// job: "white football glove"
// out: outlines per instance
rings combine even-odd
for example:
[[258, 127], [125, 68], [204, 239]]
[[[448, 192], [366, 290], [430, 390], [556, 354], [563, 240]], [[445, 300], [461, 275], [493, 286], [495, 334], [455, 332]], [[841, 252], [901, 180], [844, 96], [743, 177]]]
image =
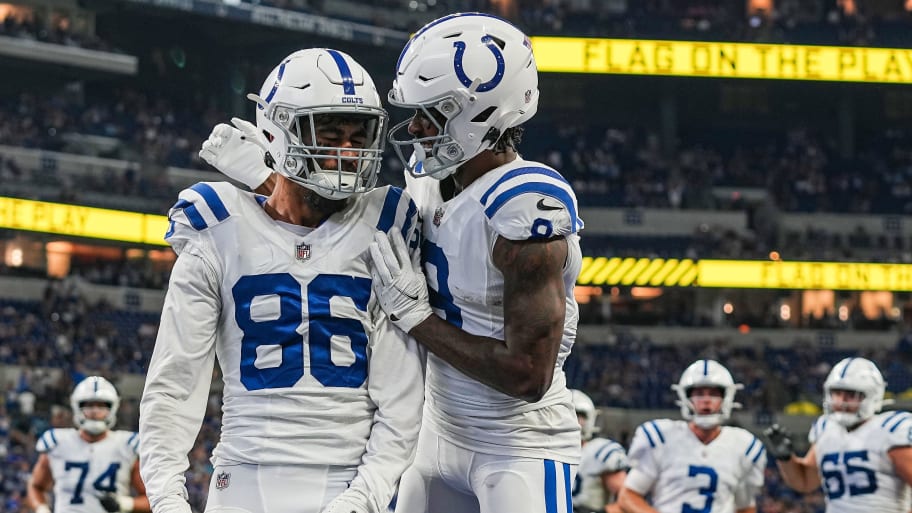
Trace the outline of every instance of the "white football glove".
[[395, 229], [388, 235], [383, 232], [375, 232], [374, 240], [370, 245], [370, 252], [373, 263], [371, 270], [374, 291], [382, 308], [396, 326], [407, 333], [420, 323], [432, 315], [425, 277], [421, 270], [419, 252], [410, 257], [406, 244], [401, 234]]
[[215, 126], [207, 140], [203, 142], [199, 155], [205, 161], [227, 176], [244, 184], [252, 190], [263, 184], [272, 172], [264, 163], [264, 157], [268, 143], [265, 138], [252, 123], [238, 118], [231, 118], [232, 126], [222, 123]]
[[373, 513], [366, 500], [361, 493], [353, 493], [350, 488], [331, 501], [321, 513]]

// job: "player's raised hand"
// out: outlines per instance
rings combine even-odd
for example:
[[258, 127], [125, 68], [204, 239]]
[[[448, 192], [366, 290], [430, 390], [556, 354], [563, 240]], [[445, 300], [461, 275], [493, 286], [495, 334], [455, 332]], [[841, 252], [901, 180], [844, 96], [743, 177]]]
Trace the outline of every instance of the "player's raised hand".
[[233, 126], [222, 123], [215, 126], [207, 140], [203, 142], [199, 155], [205, 161], [227, 176], [242, 183], [253, 189], [263, 184], [272, 172], [264, 163], [264, 157], [268, 144], [264, 137], [253, 124], [239, 118], [231, 118]]
[[427, 287], [424, 275], [410, 256], [404, 240], [398, 231], [392, 230], [389, 235], [383, 232], [376, 232], [373, 241], [370, 245], [372, 284], [381, 306], [395, 325], [407, 333], [411, 331], [415, 326], [433, 315], [429, 302]]
[[794, 452], [793, 442], [791, 438], [791, 434], [784, 428], [774, 423], [773, 425], [765, 429], [763, 433], [769, 442], [768, 449], [771, 454], [778, 460], [789, 460]]

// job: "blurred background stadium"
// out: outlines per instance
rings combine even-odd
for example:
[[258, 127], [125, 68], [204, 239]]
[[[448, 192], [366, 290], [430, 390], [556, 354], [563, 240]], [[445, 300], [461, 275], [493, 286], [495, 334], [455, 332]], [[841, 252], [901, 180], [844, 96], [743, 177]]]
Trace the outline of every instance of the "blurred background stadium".
[[[70, 426], [66, 406], [73, 384], [90, 373], [108, 376], [124, 395], [119, 427], [137, 429], [137, 404], [174, 253], [163, 244], [163, 217], [180, 189], [198, 181], [222, 179], [196, 156], [212, 125], [235, 116], [253, 119], [253, 105], [245, 99], [281, 57], [302, 47], [329, 46], [349, 52], [370, 70], [383, 94], [392, 82], [394, 63], [409, 34], [425, 22], [450, 12], [474, 10], [500, 14], [531, 35], [542, 71], [540, 113], [528, 124], [521, 151], [558, 169], [576, 186], [586, 224], [582, 244], [587, 258], [578, 293], [583, 312], [579, 340], [565, 368], [571, 385], [588, 393], [602, 409], [602, 432], [626, 444], [635, 425], [648, 417], [677, 416], [669, 386], [692, 359], [719, 358], [745, 386], [736, 422], [756, 432], [775, 420], [803, 432], [819, 412], [821, 384], [831, 365], [846, 355], [865, 355], [880, 364], [898, 408], [912, 405], [912, 79], [912, 0], [260, 0], [32, 0], [0, 3], [0, 386], [0, 511], [29, 511], [23, 502], [36, 439], [48, 426]], [[219, 428], [218, 379], [215, 375], [210, 411], [191, 458], [190, 487], [194, 507], [202, 511], [211, 467], [207, 459]], [[759, 510], [765, 513], [823, 511], [819, 493], [803, 499], [785, 490], [771, 470]], [[401, 164], [390, 154], [382, 180], [401, 184]]]

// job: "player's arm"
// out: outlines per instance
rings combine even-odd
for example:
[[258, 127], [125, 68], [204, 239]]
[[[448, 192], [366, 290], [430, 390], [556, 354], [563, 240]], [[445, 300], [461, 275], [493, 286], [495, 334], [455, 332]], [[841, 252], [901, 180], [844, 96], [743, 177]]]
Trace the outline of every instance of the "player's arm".
[[417, 343], [399, 329], [395, 328], [383, 313], [378, 310], [377, 326], [371, 336], [371, 348], [369, 365], [368, 393], [377, 407], [374, 416], [374, 422], [367, 443], [366, 450], [356, 476], [343, 495], [343, 499], [358, 503], [364, 500], [371, 505], [370, 511], [386, 511], [395, 492], [398, 481], [412, 460], [417, 441], [424, 398], [424, 372], [423, 357]]
[[[604, 488], [611, 496], [617, 497], [623, 488], [627, 473], [624, 469], [619, 471], [611, 472], [605, 472], [601, 474], [601, 481]], [[617, 502], [605, 506], [606, 513], [621, 513], [621, 508]]]
[[796, 491], [803, 493], [809, 493], [819, 489], [822, 484], [816, 460], [815, 446], [812, 444], [806, 455], [802, 457], [792, 454], [786, 459], [777, 457], [776, 463], [785, 484]]
[[[202, 422], [206, 407], [215, 355], [215, 342], [220, 311], [219, 278], [196, 245], [188, 243], [177, 246], [182, 248], [173, 269], [162, 312], [161, 321], [140, 404], [140, 471], [152, 507], [157, 511], [189, 512], [184, 474], [189, 467], [188, 456]], [[178, 230], [191, 230], [185, 226], [179, 226]]]
[[568, 254], [567, 243], [563, 237], [544, 240], [514, 241], [499, 236], [493, 247], [493, 262], [504, 275], [505, 288], [504, 293], [505, 340], [472, 335], [435, 316], [430, 316], [409, 333], [436, 355], [466, 374], [487, 385], [508, 395], [532, 402], [541, 399], [550, 386], [563, 331], [565, 312], [565, 291], [561, 273]]
[[629, 488], [625, 487], [620, 492], [617, 503], [623, 513], [659, 513], [655, 509], [651, 507], [645, 499], [643, 495]]
[[137, 459], [134, 463], [131, 473], [131, 484], [135, 494], [133, 497], [133, 505], [132, 512], [137, 513], [151, 513], [151, 507], [146, 493], [146, 487], [141, 477], [139, 460]]
[[47, 501], [47, 496], [52, 490], [54, 482], [51, 470], [50, 461], [47, 454], [41, 453], [34, 466], [27, 487], [27, 495], [28, 505], [37, 513], [50, 513], [50, 508]]
[[893, 464], [896, 474], [906, 483], [912, 485], [912, 447], [908, 446], [898, 446], [892, 448], [887, 451], [888, 456]]

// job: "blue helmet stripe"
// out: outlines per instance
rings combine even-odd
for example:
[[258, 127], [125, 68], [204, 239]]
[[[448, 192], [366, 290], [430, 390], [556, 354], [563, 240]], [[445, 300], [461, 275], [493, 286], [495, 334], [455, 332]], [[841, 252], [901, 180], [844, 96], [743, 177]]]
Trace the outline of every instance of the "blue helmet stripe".
[[703, 363], [704, 363], [703, 372], [704, 376], [708, 376], [708, 360], [704, 360]]
[[847, 361], [845, 366], [840, 374], [840, 378], [845, 378], [848, 369], [854, 359], [855, 358], [849, 358], [849, 360]]
[[[267, 103], [269, 103], [275, 95], [278, 87], [283, 77], [286, 64], [291, 60], [287, 60], [282, 62], [279, 68], [276, 80], [267, 96], [264, 100]], [[263, 109], [263, 106], [258, 103], [257, 108], [261, 110]]]
[[352, 74], [347, 62], [340, 52], [331, 49], [327, 49], [327, 52], [331, 55], [339, 69], [342, 80], [343, 92], [347, 95], [355, 95], [356, 93], [354, 81]]

